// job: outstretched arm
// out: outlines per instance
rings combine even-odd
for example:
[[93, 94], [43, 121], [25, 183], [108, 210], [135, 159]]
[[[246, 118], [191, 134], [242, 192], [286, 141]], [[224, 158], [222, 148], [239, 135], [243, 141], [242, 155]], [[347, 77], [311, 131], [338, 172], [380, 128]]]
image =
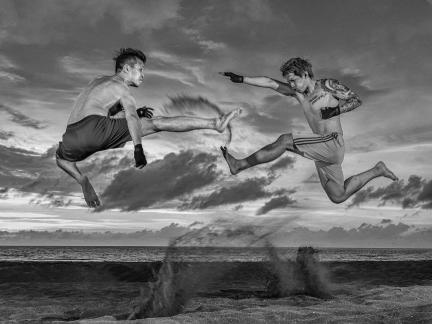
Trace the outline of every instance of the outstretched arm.
[[266, 77], [251, 77], [238, 75], [231, 72], [221, 72], [220, 74], [230, 78], [231, 81], [235, 83], [243, 83], [259, 87], [267, 88], [272, 89], [276, 91], [285, 95], [290, 96], [295, 95], [295, 91], [286, 83]]
[[328, 119], [333, 117], [353, 110], [360, 106], [362, 102], [357, 94], [344, 85], [338, 81], [333, 79], [325, 79], [320, 81], [323, 89], [331, 93], [333, 97], [339, 100], [338, 106], [334, 107], [326, 107], [321, 109], [321, 115], [323, 119]]

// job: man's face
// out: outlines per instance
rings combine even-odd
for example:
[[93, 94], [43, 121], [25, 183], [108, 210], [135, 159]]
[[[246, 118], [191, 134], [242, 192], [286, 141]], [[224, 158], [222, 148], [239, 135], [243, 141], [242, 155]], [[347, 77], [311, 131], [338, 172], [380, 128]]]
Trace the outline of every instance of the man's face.
[[285, 77], [287, 82], [291, 87], [294, 90], [298, 92], [303, 93], [307, 88], [308, 82], [308, 77], [306, 73], [303, 74], [303, 76], [299, 76], [291, 72], [285, 75]]
[[131, 86], [137, 87], [142, 83], [144, 76], [144, 64], [141, 60], [137, 60], [139, 61], [132, 66], [129, 66], [128, 77]]

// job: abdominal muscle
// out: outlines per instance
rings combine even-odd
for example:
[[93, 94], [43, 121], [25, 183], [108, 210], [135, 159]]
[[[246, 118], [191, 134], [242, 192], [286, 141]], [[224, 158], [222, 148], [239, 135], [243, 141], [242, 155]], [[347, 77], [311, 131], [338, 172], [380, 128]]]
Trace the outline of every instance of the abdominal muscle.
[[309, 121], [309, 119], [308, 118], [308, 123], [313, 132], [316, 134], [324, 135], [336, 132], [341, 134], [343, 133], [340, 121], [340, 117], [336, 116], [328, 120], [321, 120], [323, 119], [317, 120], [316, 119]]

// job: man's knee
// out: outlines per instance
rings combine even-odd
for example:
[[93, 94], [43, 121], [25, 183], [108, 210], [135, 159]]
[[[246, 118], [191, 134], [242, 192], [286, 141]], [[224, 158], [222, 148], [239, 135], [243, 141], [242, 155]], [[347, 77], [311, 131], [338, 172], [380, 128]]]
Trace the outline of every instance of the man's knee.
[[330, 192], [326, 191], [328, 192], [326, 192], [328, 196], [332, 203], [339, 204], [343, 202], [347, 199], [345, 192], [338, 193]]
[[73, 162], [68, 161], [62, 158], [56, 153], [55, 159], [56, 157], [56, 163], [58, 167], [63, 168], [68, 165], [73, 164]]
[[337, 185], [334, 183], [327, 182], [323, 187], [330, 201], [336, 204], [339, 204], [343, 202], [348, 198], [345, 191], [345, 188]]
[[285, 133], [287, 134], [282, 134], [277, 140], [277, 142], [284, 146], [287, 149], [294, 149], [293, 137], [291, 133]]
[[55, 155], [55, 157], [56, 163], [59, 167], [62, 162], [63, 161], [64, 161], [59, 155], [57, 151]]

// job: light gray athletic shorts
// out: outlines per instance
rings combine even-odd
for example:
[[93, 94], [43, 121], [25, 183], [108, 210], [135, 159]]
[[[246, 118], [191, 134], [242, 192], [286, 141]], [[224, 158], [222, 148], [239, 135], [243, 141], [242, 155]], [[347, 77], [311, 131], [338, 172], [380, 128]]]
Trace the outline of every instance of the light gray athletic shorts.
[[324, 186], [330, 180], [342, 186], [344, 185], [344, 177], [341, 165], [344, 158], [345, 149], [344, 145], [343, 134], [335, 132], [333, 133], [324, 135], [320, 135], [311, 133], [307, 134], [293, 134], [294, 146], [295, 149], [292, 151], [307, 158], [315, 161], [316, 168], [322, 185]]

